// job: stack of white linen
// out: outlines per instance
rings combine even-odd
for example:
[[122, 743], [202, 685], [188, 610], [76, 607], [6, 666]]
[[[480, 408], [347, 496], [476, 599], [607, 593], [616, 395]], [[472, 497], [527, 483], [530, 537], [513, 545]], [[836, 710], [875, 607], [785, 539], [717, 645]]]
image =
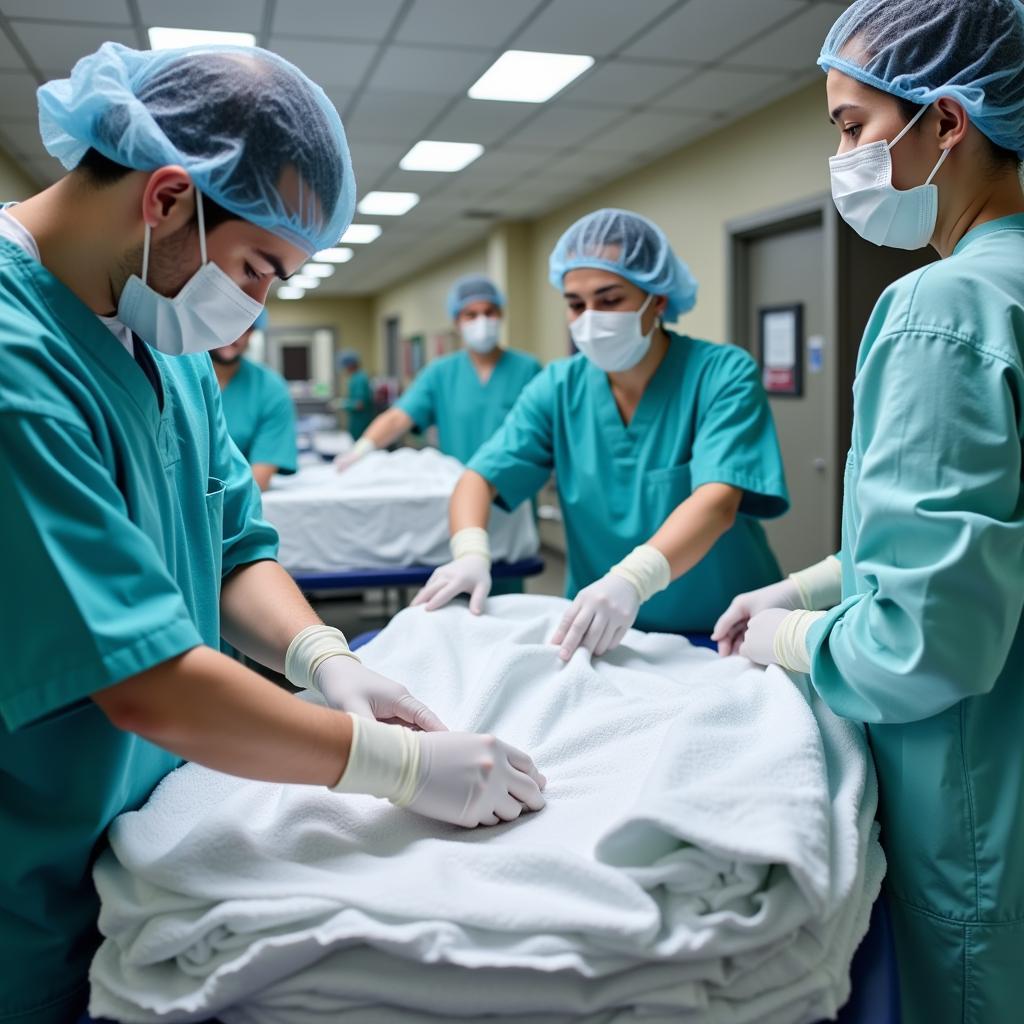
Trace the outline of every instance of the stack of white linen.
[[861, 728], [834, 716], [819, 700], [778, 669], [762, 670], [739, 658], [721, 659], [677, 637], [631, 632], [621, 648], [594, 662], [583, 649], [562, 669], [549, 639], [566, 603], [551, 597], [493, 598], [479, 619], [457, 605], [436, 613], [407, 609], [363, 653], [366, 664], [406, 683], [454, 728], [491, 731], [530, 752], [548, 777], [546, 809], [501, 827], [468, 831], [430, 821], [371, 798], [238, 780], [190, 764], [168, 777], [141, 811], [119, 817], [96, 869], [104, 942], [93, 963], [91, 1014], [127, 1021], [202, 1020], [215, 1016], [228, 1024], [437, 1021], [501, 1015], [536, 1024], [631, 1021], [796, 1024], [830, 1018], [849, 995], [849, 961], [864, 932], [885, 866], [872, 823], [877, 793]]

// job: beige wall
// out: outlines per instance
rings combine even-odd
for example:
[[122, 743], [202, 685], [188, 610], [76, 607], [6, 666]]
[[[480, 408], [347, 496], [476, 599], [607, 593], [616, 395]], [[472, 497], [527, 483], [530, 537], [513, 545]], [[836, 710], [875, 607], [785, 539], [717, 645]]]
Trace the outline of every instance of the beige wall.
[[41, 189], [28, 173], [11, 157], [4, 151], [0, 149], [0, 202], [19, 201], [29, 197]]

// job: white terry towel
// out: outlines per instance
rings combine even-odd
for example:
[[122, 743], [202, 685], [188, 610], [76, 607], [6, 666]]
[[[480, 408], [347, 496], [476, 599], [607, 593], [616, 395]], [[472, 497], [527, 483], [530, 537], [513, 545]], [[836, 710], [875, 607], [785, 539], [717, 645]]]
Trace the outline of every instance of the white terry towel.
[[[325, 571], [417, 565], [434, 566], [449, 561], [448, 501], [465, 467], [459, 461], [432, 448], [403, 448], [393, 452], [373, 452], [341, 474], [329, 463], [303, 467], [293, 476], [276, 476], [271, 489], [262, 496], [264, 517], [279, 531], [280, 541], [279, 562], [291, 571]], [[494, 508], [489, 529], [493, 559], [512, 562], [536, 555], [539, 541], [529, 501], [510, 513]]]
[[95, 873], [105, 940], [93, 963], [91, 1013], [128, 1021], [201, 1020], [215, 1015], [229, 1024], [304, 1024], [327, 1020], [368, 1024], [506, 1015], [536, 1024], [587, 1021], [809, 1022], [832, 1016], [848, 995], [849, 960], [864, 933], [885, 865], [873, 829], [876, 789], [861, 728], [838, 718], [779, 669], [762, 670], [739, 658], [723, 660], [676, 637], [630, 632], [623, 647], [594, 662], [582, 649], [564, 669], [548, 641], [566, 604], [553, 598], [504, 597], [479, 619], [457, 605], [436, 613], [407, 609], [364, 652], [366, 664], [406, 683], [454, 728], [491, 731], [530, 752], [548, 777], [547, 808], [511, 824], [469, 832], [432, 822], [368, 797], [343, 797], [322, 789], [247, 782], [189, 765], [166, 778], [144, 809], [117, 819]]

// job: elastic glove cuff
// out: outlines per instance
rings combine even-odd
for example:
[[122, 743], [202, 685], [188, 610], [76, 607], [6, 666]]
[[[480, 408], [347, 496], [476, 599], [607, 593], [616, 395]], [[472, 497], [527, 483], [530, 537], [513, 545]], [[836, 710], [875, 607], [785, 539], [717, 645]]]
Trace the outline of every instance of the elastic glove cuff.
[[477, 527], [468, 527], [460, 530], [453, 535], [450, 542], [450, 549], [454, 560], [469, 555], [481, 556], [491, 563], [491, 553], [488, 534], [485, 529]]
[[357, 460], [377, 450], [377, 446], [374, 441], [364, 436], [357, 440], [351, 450], [351, 456]]
[[821, 562], [800, 571], [791, 574], [789, 578], [797, 586], [804, 609], [812, 610], [827, 610], [840, 603], [842, 595], [842, 575], [841, 564], [836, 556], [829, 556]]
[[330, 788], [333, 792], [366, 794], [389, 800], [399, 806], [407, 806], [415, 795], [419, 777], [420, 745], [418, 734], [402, 726], [388, 725], [350, 714], [352, 725], [352, 739], [347, 766], [339, 781]]
[[809, 631], [815, 622], [825, 617], [826, 613], [822, 611], [797, 610], [792, 612], [783, 619], [773, 638], [773, 651], [778, 664], [789, 671], [806, 674], [810, 672], [810, 657], [807, 639]]
[[307, 627], [301, 631], [292, 639], [285, 656], [285, 676], [295, 686], [320, 692], [315, 683], [315, 672], [324, 661], [334, 656], [346, 656], [360, 663], [359, 658], [350, 650], [344, 634], [336, 628], [319, 624]]
[[632, 584], [637, 591], [641, 604], [647, 601], [655, 594], [665, 589], [671, 581], [671, 569], [667, 558], [656, 548], [648, 544], [636, 546], [628, 556], [611, 568], [610, 573], [620, 577]]

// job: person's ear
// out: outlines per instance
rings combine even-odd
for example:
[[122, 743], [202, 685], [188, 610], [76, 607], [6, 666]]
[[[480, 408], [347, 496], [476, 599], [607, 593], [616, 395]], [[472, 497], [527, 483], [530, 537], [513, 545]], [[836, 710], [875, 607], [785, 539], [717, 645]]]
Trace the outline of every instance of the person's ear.
[[181, 166], [169, 165], [151, 172], [147, 180], [142, 195], [142, 220], [152, 229], [155, 235], [170, 234], [189, 223], [195, 215], [195, 190], [189, 175]]
[[962, 105], [952, 98], [942, 97], [935, 104], [936, 116], [934, 120], [937, 139], [940, 149], [948, 150], [953, 148], [963, 141], [968, 131], [969, 119]]

